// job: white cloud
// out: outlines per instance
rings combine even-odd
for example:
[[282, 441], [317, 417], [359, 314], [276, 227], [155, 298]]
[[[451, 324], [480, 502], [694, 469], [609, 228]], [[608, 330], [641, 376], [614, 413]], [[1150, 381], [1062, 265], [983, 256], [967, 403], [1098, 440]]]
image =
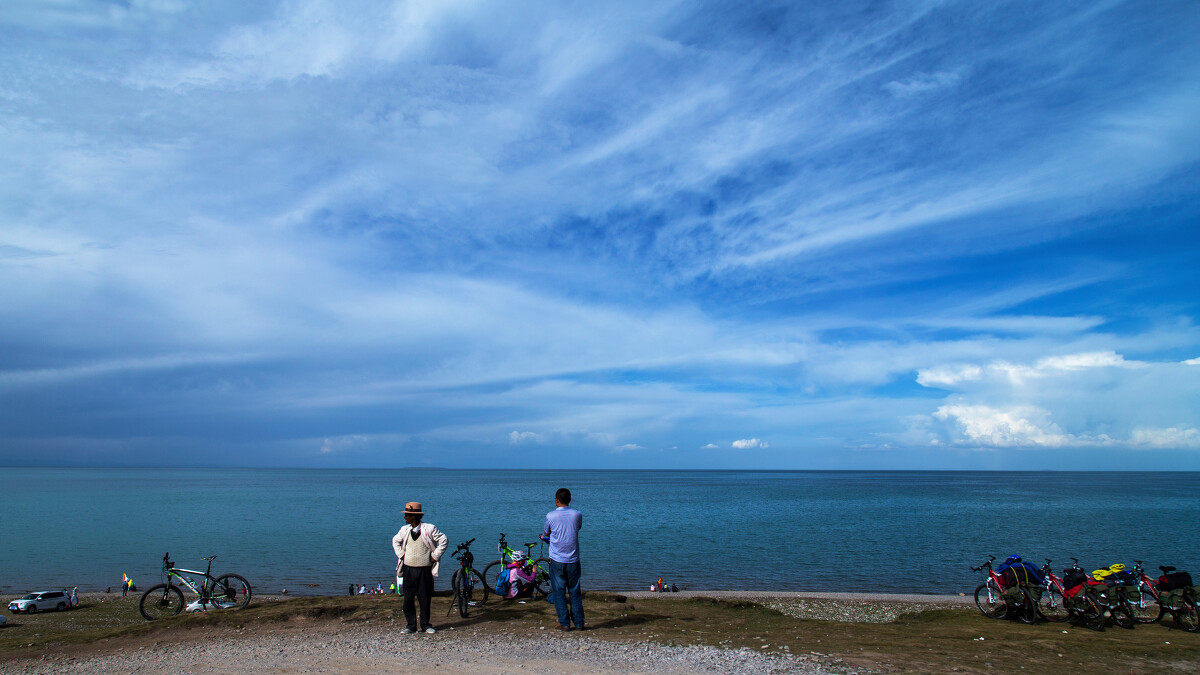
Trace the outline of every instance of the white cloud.
[[632, 451], [645, 450], [645, 447], [635, 444], [629, 443], [631, 444], [624, 444], [613, 448], [613, 451], [619, 453]]
[[899, 98], [906, 98], [956, 84], [960, 81], [961, 77], [957, 72], [940, 72], [931, 74], [920, 73], [902, 81], [893, 81], [884, 85], [884, 89]]
[[532, 432], [521, 432], [514, 430], [509, 435], [509, 444], [536, 443], [541, 441], [539, 434]]
[[917, 382], [924, 386], [950, 388], [964, 383], [978, 381], [987, 377], [1002, 377], [1018, 383], [1028, 379], [1045, 378], [1063, 373], [1111, 367], [1136, 368], [1146, 364], [1125, 360], [1123, 356], [1111, 351], [1072, 354], [1042, 358], [1032, 364], [1023, 364], [997, 360], [985, 366], [966, 364], [933, 367], [918, 370]]
[[713, 443], [709, 443], [699, 448], [706, 450], [717, 449], [719, 446]]
[[959, 444], [966, 444], [990, 447], [1062, 447], [1072, 443], [1074, 439], [1063, 433], [1050, 419], [1049, 412], [1033, 407], [1024, 407], [1005, 410], [1000, 410], [986, 406], [945, 405], [940, 407], [932, 416], [939, 420], [953, 421], [960, 435], [955, 441]]
[[1172, 449], [1200, 449], [1200, 430], [1193, 428], [1180, 429], [1172, 427], [1163, 429], [1139, 428], [1134, 429], [1130, 439], [1130, 445], [1137, 448]]
[[1183, 361], [1184, 364], [1189, 365], [1200, 365], [1200, 358], [1193, 358], [1195, 359], [1191, 359]]
[[757, 438], [746, 439], [736, 440], [731, 444], [733, 448], [738, 449], [768, 448], [768, 444]]

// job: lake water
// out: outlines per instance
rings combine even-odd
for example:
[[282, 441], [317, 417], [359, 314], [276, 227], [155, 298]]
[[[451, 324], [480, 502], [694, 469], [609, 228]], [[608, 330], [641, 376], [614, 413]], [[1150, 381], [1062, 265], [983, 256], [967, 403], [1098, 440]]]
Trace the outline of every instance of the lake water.
[[[585, 589], [643, 589], [659, 576], [688, 589], [746, 589], [800, 591], [971, 592], [980, 576], [968, 570], [991, 554], [1001, 558], [1016, 552], [1039, 564], [1048, 556], [1059, 572], [1074, 555], [1086, 569], [1138, 559], [1200, 572], [1200, 546], [1195, 535], [1200, 513], [1200, 473], [802, 472], [188, 469], [0, 468], [0, 594], [79, 585], [81, 590], [117, 588], [125, 572], [142, 588], [158, 582], [161, 557], [168, 550], [176, 564], [195, 569], [203, 556], [218, 555], [213, 571], [240, 572], [261, 592], [344, 593], [349, 583], [389, 583], [396, 561], [389, 541], [402, 524], [403, 502], [422, 501], [428, 521], [440, 527], [452, 544], [474, 537], [478, 568], [494, 557], [499, 531], [512, 543], [535, 541], [557, 488], [568, 487], [584, 517], [581, 544]], [[449, 588], [449, 571], [438, 580], [438, 588]]]

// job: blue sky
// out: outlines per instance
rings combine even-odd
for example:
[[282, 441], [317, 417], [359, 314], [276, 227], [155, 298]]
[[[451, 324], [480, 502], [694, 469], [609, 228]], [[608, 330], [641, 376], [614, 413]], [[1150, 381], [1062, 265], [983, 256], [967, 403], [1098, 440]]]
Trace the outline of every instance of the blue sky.
[[1189, 2], [602, 2], [240, 2], [9, 0], [0, 9], [0, 347], [0, 464], [969, 469], [1200, 469], [1200, 12]]

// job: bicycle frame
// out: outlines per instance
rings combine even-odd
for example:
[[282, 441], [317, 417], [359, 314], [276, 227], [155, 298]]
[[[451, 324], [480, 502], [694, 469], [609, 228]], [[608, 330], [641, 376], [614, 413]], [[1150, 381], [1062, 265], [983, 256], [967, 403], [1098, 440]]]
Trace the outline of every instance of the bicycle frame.
[[[982, 571], [986, 569], [988, 576], [987, 589], [989, 602], [994, 602], [998, 597], [1003, 599], [1003, 576], [993, 570], [992, 563], [994, 560], [994, 556], [990, 556], [988, 561], [977, 567], [972, 567], [972, 571]], [[1007, 599], [1004, 603], [1007, 604]]]
[[[198, 597], [189, 606], [196, 606], [200, 609], [207, 609], [210, 605], [222, 609], [238, 604], [236, 602], [224, 601], [213, 597], [213, 591], [216, 585], [216, 577], [211, 575], [211, 569], [212, 563], [216, 556], [204, 558], [207, 563], [207, 570], [203, 571], [174, 567], [167, 554], [164, 558], [164, 571], [166, 575], [166, 583], [171, 584], [174, 579], [182, 586], [187, 588]], [[203, 578], [200, 582], [186, 575], [198, 575]]]

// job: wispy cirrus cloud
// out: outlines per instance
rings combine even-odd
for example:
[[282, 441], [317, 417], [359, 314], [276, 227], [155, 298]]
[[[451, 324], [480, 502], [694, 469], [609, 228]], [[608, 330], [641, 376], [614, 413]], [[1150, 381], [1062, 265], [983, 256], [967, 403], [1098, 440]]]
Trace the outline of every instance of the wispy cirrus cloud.
[[915, 466], [941, 466], [937, 448], [996, 447], [1067, 451], [1084, 445], [1159, 457], [1194, 448], [1195, 359], [1200, 350], [1195, 289], [1198, 60], [1186, 39], [1200, 26], [1193, 14], [1169, 5], [1150, 15], [1131, 3], [972, 7], [959, 2], [771, 8], [657, 1], [553, 6], [485, 1], [192, 3], [144, 0], [118, 4], [9, 2], [0, 7], [0, 154], [0, 288], [0, 330], [0, 462], [53, 446], [86, 458], [101, 438], [171, 438], [175, 448], [219, 436], [280, 462], [386, 462], [413, 447], [453, 447], [486, 463], [507, 450], [598, 465], [721, 463], [797, 466], [896, 450]]

